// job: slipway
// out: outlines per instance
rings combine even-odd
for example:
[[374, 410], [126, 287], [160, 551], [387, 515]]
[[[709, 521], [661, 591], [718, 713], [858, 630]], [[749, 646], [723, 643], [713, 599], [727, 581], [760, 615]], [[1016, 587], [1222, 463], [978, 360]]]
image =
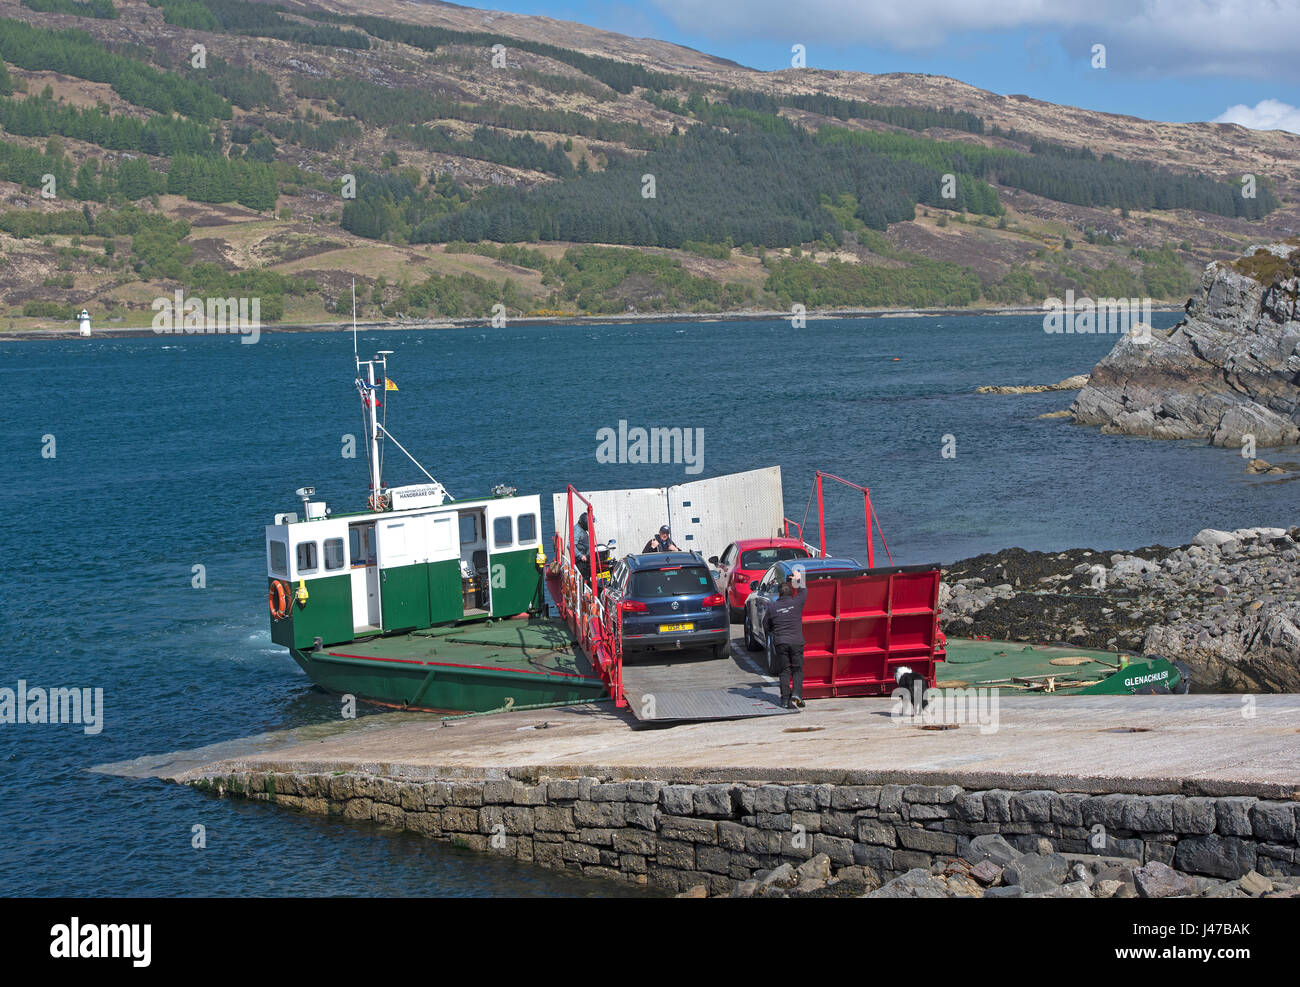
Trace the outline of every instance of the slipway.
[[624, 660], [622, 674], [623, 694], [632, 713], [643, 723], [661, 723], [735, 719], [796, 713], [781, 706], [779, 690], [775, 680], [763, 674], [751, 658], [736, 654], [734, 640], [731, 654], [725, 659], [716, 659], [707, 650], [695, 656], [689, 652], [670, 653], [671, 658], [660, 654]]

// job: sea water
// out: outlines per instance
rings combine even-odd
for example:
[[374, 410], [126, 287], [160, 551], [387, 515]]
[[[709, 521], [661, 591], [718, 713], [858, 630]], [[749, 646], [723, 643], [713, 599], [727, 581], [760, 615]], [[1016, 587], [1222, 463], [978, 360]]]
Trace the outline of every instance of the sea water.
[[[586, 895], [636, 892], [366, 825], [294, 814], [235, 799], [219, 800], [176, 785], [89, 773], [94, 765], [339, 718], [339, 700], [315, 690], [284, 650], [271, 644], [266, 610], [263, 529], [276, 512], [301, 510], [293, 490], [309, 484], [336, 511], [360, 509], [366, 492], [363, 428], [349, 333], [263, 333], [254, 346], [227, 335], [0, 343], [3, 379], [0, 556], [0, 688], [102, 690], [102, 724], [0, 724], [0, 892], [9, 895]], [[543, 495], [545, 528], [551, 524], [548, 495], [569, 483], [594, 489], [664, 485], [776, 464], [782, 467], [787, 515], [815, 526], [815, 507], [805, 516], [814, 469], [867, 485], [895, 563], [942, 562], [1014, 545], [1032, 549], [1121, 548], [1186, 542], [1201, 528], [1296, 523], [1297, 484], [1246, 475], [1239, 450], [1111, 436], [1040, 415], [1067, 407], [1074, 394], [976, 395], [980, 384], [1050, 383], [1090, 369], [1116, 337], [1044, 334], [1041, 317], [947, 316], [926, 318], [735, 322], [364, 331], [361, 356], [387, 348], [395, 390], [382, 393], [389, 429], [454, 496], [482, 494], [498, 482]], [[690, 462], [647, 464], [598, 458], [599, 434], [622, 421], [630, 428], [682, 428], [698, 439]], [[828, 546], [832, 552], [865, 556], [861, 496], [827, 487]], [[423, 481], [423, 475], [390, 443], [384, 471], [389, 485]], [[1177, 318], [1156, 313], [1157, 328]]]

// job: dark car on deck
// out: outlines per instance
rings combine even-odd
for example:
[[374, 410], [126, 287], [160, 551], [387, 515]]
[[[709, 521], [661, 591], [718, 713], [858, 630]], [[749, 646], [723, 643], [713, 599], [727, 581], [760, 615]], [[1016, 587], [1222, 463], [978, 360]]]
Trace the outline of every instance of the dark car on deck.
[[624, 655], [652, 651], [709, 648], [719, 659], [729, 653], [730, 625], [726, 599], [717, 586], [708, 564], [695, 551], [628, 555], [617, 564], [605, 596], [606, 602], [620, 609]]
[[747, 649], [753, 651], [767, 651], [769, 673], [774, 671], [774, 656], [763, 626], [768, 607], [778, 598], [780, 585], [789, 579], [797, 567], [805, 572], [805, 582], [821, 573], [849, 571], [858, 571], [862, 568], [856, 560], [849, 558], [808, 558], [783, 561], [772, 566], [759, 582], [751, 584], [753, 588], [745, 603], [744, 636]]

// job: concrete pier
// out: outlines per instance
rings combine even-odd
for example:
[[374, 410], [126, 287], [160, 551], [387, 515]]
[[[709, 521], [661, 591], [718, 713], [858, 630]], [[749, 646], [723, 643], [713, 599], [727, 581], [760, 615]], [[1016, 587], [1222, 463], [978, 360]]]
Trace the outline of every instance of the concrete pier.
[[609, 703], [450, 720], [415, 714], [388, 714], [100, 768], [118, 774], [155, 776], [298, 810], [365, 819], [546, 865], [681, 890], [703, 883], [719, 894], [765, 870], [825, 853], [836, 868], [869, 868], [882, 879], [962, 853], [976, 836], [996, 833], [1026, 849], [1047, 838], [1060, 853], [1090, 853], [1166, 863], [1187, 873], [1230, 879], [1248, 873], [1300, 875], [1300, 696], [1006, 697], [990, 718], [944, 725], [897, 716], [891, 699], [814, 700], [801, 715], [637, 729], [634, 719]]

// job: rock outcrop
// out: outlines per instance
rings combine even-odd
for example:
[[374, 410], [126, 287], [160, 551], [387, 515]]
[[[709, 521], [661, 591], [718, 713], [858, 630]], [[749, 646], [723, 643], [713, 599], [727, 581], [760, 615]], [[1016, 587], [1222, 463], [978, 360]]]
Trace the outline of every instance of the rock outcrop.
[[1211, 263], [1202, 276], [1199, 293], [1186, 305], [1186, 318], [1165, 333], [1154, 329], [1148, 336], [1122, 335], [1110, 353], [1097, 364], [1070, 409], [1074, 422], [1101, 426], [1106, 433], [1175, 439], [1208, 439], [1214, 446], [1242, 445], [1249, 435], [1257, 448], [1300, 444], [1300, 249], [1288, 243], [1252, 249], [1236, 264]]
[[987, 394], [1013, 395], [1018, 394], [1033, 394], [1065, 390], [1078, 390], [1086, 386], [1089, 378], [1087, 374], [1078, 374], [1062, 380], [1054, 384], [1020, 385], [984, 385], [976, 388], [976, 393]]
[[1171, 549], [1159, 545], [1116, 554], [1080, 549], [1057, 553], [1028, 552], [1016, 548], [947, 565], [940, 589], [941, 625], [948, 634], [964, 637], [979, 635], [1011, 641], [1057, 641], [1083, 647], [1130, 650], [1180, 660], [1191, 668], [1193, 692], [1300, 692], [1300, 527], [1252, 527], [1231, 531], [1201, 530], [1189, 545]]

